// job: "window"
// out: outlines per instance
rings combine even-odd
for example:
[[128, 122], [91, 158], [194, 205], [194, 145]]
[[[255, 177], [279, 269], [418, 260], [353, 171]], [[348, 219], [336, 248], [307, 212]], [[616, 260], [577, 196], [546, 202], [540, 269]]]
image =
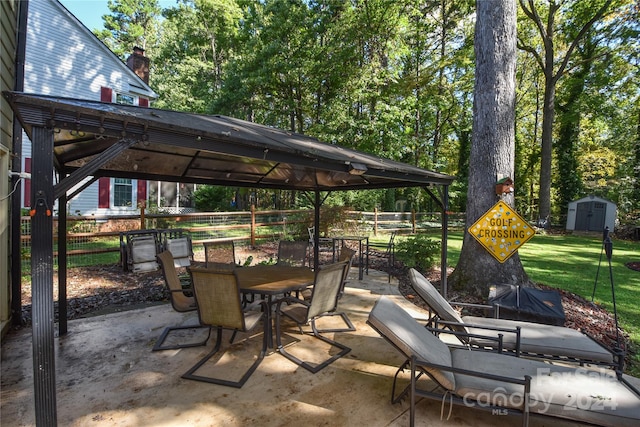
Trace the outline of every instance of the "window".
[[116, 96], [116, 103], [120, 104], [129, 105], [134, 105], [134, 98], [133, 96], [117, 93]]
[[119, 178], [114, 178], [114, 193], [113, 195], [114, 199], [113, 203], [115, 207], [132, 207], [132, 190], [133, 188], [131, 179]]

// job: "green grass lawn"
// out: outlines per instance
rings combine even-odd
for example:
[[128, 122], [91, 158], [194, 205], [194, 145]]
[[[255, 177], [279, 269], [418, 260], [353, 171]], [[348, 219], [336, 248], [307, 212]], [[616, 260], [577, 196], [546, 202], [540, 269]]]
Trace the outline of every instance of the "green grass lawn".
[[[634, 354], [633, 365], [627, 370], [634, 375], [640, 374], [640, 272], [629, 269], [624, 263], [640, 260], [640, 245], [636, 242], [612, 239], [613, 245], [610, 276], [609, 262], [602, 250], [602, 238], [597, 236], [561, 235], [537, 235], [522, 246], [518, 252], [527, 275], [534, 282], [568, 291], [581, 296], [590, 301], [595, 287], [595, 301], [613, 314], [612, 281], [615, 295], [619, 324], [630, 337]], [[455, 266], [459, 257], [462, 244], [462, 233], [451, 233], [448, 246], [450, 266]]]

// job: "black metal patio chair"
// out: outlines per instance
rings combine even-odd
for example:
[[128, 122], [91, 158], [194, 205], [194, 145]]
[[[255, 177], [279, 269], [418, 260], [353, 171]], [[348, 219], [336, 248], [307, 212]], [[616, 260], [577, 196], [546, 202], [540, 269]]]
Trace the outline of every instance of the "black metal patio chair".
[[[197, 310], [196, 302], [191, 289], [184, 287], [178, 275], [174, 262], [174, 257], [170, 251], [164, 251], [157, 255], [157, 260], [161, 267], [163, 275], [169, 294], [171, 304], [174, 310], [178, 312], [188, 312]], [[165, 328], [152, 350], [154, 351], [202, 346], [208, 341], [209, 335], [203, 340], [193, 342], [173, 344], [165, 344], [165, 341], [173, 331], [203, 328], [198, 324], [193, 325], [173, 326]]]
[[[338, 296], [343, 282], [344, 272], [348, 265], [346, 261], [321, 266], [317, 271], [310, 300], [308, 301], [289, 296], [283, 298], [278, 301], [276, 307], [276, 336], [278, 351], [284, 356], [298, 365], [314, 373], [319, 371], [341, 357], [350, 352], [350, 348], [321, 334], [316, 326], [316, 322], [320, 317], [333, 315], [337, 308]], [[282, 342], [282, 326], [283, 316], [292, 320], [296, 323], [301, 334], [304, 334], [302, 326], [307, 324], [311, 326], [313, 336], [341, 350], [319, 363], [314, 364], [304, 361], [287, 351]]]
[[[214, 348], [182, 376], [182, 378], [200, 381], [232, 387], [241, 388], [261, 363], [266, 353], [267, 345], [267, 334], [263, 333], [262, 348], [256, 359], [237, 382], [232, 380], [196, 374], [221, 348], [223, 330], [227, 329], [235, 332], [248, 332], [255, 328], [261, 320], [266, 318], [268, 307], [265, 301], [261, 301], [262, 311], [247, 311], [243, 310], [240, 292], [235, 272], [228, 270], [192, 269], [193, 287], [198, 309], [198, 314], [201, 325], [217, 329], [217, 336]], [[271, 326], [265, 324], [265, 328]]]

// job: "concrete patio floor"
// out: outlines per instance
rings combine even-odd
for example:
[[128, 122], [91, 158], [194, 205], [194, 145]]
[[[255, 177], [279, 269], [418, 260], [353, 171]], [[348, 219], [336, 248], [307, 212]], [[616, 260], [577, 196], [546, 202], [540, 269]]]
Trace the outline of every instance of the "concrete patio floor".
[[[241, 389], [182, 379], [182, 375], [213, 347], [215, 336], [203, 347], [151, 352], [155, 341], [166, 326], [197, 323], [196, 313], [175, 313], [169, 304], [70, 321], [68, 335], [55, 339], [58, 426], [385, 426], [409, 426], [408, 401], [393, 405], [390, 401], [393, 376], [403, 360], [397, 351], [366, 324], [368, 313], [379, 296], [386, 293], [419, 315], [419, 309], [401, 296], [395, 283], [387, 283], [387, 274], [373, 271], [360, 282], [355, 268], [350, 271], [350, 281], [339, 306], [349, 317], [357, 328], [356, 332], [336, 333], [335, 338], [353, 351], [314, 375], [271, 350], [256, 371]], [[0, 424], [4, 426], [35, 426], [33, 391], [33, 367], [30, 329], [10, 333], [2, 343], [1, 367]], [[471, 426], [520, 425], [521, 418], [496, 415], [476, 409], [454, 406], [448, 421], [449, 406], [424, 399], [417, 404], [417, 426]], [[233, 368], [256, 353], [262, 339], [259, 333], [245, 341], [239, 335], [229, 353], [216, 363], [225, 374], [233, 375]], [[315, 338], [300, 335], [292, 328], [285, 336], [292, 352], [322, 345]], [[575, 426], [580, 424], [532, 415], [531, 426]], [[229, 348], [229, 335], [225, 335], [224, 348]]]

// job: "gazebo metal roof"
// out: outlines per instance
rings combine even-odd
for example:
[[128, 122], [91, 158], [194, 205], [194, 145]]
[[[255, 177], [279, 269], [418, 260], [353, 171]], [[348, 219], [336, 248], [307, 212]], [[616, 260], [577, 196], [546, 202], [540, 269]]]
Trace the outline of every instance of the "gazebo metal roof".
[[454, 177], [320, 141], [311, 137], [221, 115], [204, 115], [74, 99], [17, 93], [5, 93], [28, 135], [35, 126], [54, 128], [54, 167], [65, 176], [56, 186], [55, 195], [59, 196], [88, 176], [104, 176], [166, 181], [173, 181], [242, 187], [323, 191], [449, 185]]

